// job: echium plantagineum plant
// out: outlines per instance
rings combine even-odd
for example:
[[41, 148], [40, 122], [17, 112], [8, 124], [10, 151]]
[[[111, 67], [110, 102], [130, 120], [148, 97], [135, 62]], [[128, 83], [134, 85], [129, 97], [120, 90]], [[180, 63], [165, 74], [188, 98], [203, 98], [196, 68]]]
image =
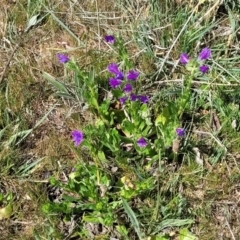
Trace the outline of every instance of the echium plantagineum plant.
[[176, 143], [180, 139], [185, 136], [185, 129], [181, 128], [181, 124], [183, 113], [187, 110], [191, 103], [192, 83], [193, 79], [205, 74], [211, 69], [205, 62], [210, 59], [211, 55], [211, 49], [207, 48], [202, 49], [199, 54], [197, 58], [192, 58], [186, 53], [180, 53], [180, 64], [184, 65], [184, 66], [188, 72], [183, 76], [183, 88], [180, 95], [179, 94], [174, 102], [167, 102], [165, 107], [162, 111], [157, 117], [155, 121], [155, 125], [157, 126], [157, 129], [161, 134], [157, 140], [154, 140], [163, 148], [172, 145], [173, 150], [174, 140]]
[[[173, 141], [174, 135], [183, 136], [184, 129], [180, 131], [180, 126], [181, 117], [190, 99], [191, 85], [193, 78], [201, 74], [206, 74], [209, 70], [209, 66], [205, 63], [211, 56], [211, 50], [207, 48], [202, 49], [197, 58], [190, 58], [187, 53], [180, 54], [180, 63], [183, 64], [190, 73], [185, 76], [182, 93], [174, 104], [169, 104], [157, 118], [154, 125], [150, 116], [149, 95], [138, 94], [137, 83], [140, 76], [140, 72], [130, 66], [129, 62], [123, 61], [122, 69], [118, 64], [113, 62], [108, 64], [107, 69], [110, 74], [108, 81], [113, 97], [120, 102], [121, 108], [117, 110], [110, 108], [110, 101], [106, 100], [102, 102], [98, 103], [98, 93], [93, 72], [86, 76], [75, 63], [69, 57], [64, 54], [57, 54], [59, 62], [63, 64], [70, 69], [75, 71], [76, 79], [80, 79], [79, 83], [83, 84], [85, 101], [96, 110], [96, 112], [100, 117], [94, 125], [86, 126], [83, 131], [75, 130], [71, 133], [76, 146], [82, 144], [88, 147], [94, 158], [101, 158], [101, 161], [108, 159], [103, 150], [107, 148], [112, 155], [119, 154], [122, 156], [126, 156], [134, 157], [133, 153], [135, 148], [137, 153], [145, 157], [150, 154], [155, 154], [159, 145], [163, 148], [169, 145]], [[104, 40], [109, 44], [115, 45], [122, 41], [117, 41], [113, 35], [107, 35]], [[120, 147], [125, 144], [132, 144], [132, 150], [128, 153], [122, 152]], [[126, 59], [126, 52], [120, 43], [119, 52], [123, 60]], [[151, 141], [148, 136], [152, 137]]]
[[190, 59], [190, 58], [187, 53], [182, 53], [180, 56], [180, 63], [181, 63], [186, 66], [186, 69], [191, 72], [191, 74], [195, 75], [199, 73], [205, 74], [206, 73], [209, 71], [209, 66], [205, 64], [205, 61], [209, 59], [211, 56], [211, 50], [208, 48], [206, 47], [202, 49], [197, 59]]
[[[166, 147], [164, 144], [168, 145], [173, 139], [177, 127], [179, 129], [179, 123], [177, 118], [178, 114], [174, 117], [168, 117], [167, 121], [167, 125], [162, 124], [160, 119], [173, 113], [171, 109], [165, 109], [162, 114], [155, 120], [155, 127], [150, 116], [149, 103], [149, 95], [137, 94], [137, 82], [141, 72], [127, 66], [127, 71], [122, 70], [116, 63], [112, 62], [107, 67], [108, 72], [113, 75], [109, 77], [109, 85], [113, 95], [121, 104], [121, 109], [115, 110], [111, 109], [108, 101], [98, 103], [98, 99], [94, 85], [94, 79], [88, 80], [86, 84], [91, 94], [85, 95], [85, 99], [88, 104], [95, 107], [101, 117], [94, 125], [90, 125], [85, 127], [84, 131], [76, 130], [72, 131], [72, 137], [76, 147], [82, 143], [88, 147], [94, 158], [101, 156], [101, 160], [106, 159], [105, 152], [101, 150], [107, 147], [113, 155], [120, 152], [122, 156], [126, 155], [120, 150], [120, 146], [124, 144], [132, 144], [137, 153], [142, 154], [146, 157], [148, 155], [157, 153], [156, 148], [159, 148], [159, 141], [149, 140], [148, 137], [157, 134], [156, 139], [169, 135], [169, 141], [161, 140], [161, 147]], [[185, 53], [181, 54], [180, 58], [180, 62], [185, 65], [187, 69], [191, 71], [190, 79], [198, 72], [206, 73], [209, 67], [203, 64], [211, 55], [211, 52], [207, 47], [201, 51], [197, 60], [191, 60], [189, 56]], [[179, 111], [183, 110], [186, 104], [187, 99], [189, 96], [189, 83], [192, 80], [186, 79], [188, 83], [177, 103]], [[68, 56], [62, 54], [58, 54], [59, 62], [65, 64], [71, 62]], [[115, 36], [109, 35], [105, 37], [105, 41], [110, 44], [116, 44]], [[155, 128], [162, 127], [160, 136]], [[80, 69], [77, 67], [72, 67], [72, 69]], [[177, 130], [177, 135], [182, 135]], [[127, 153], [128, 156], [135, 157], [132, 155]], [[72, 66], [70, 64], [65, 66]], [[126, 52], [121, 50], [120, 52]], [[118, 124], [118, 130], [116, 127]], [[197, 65], [199, 65], [197, 70]]]
[[191, 90], [192, 80], [200, 75], [206, 74], [210, 69], [210, 68], [206, 63], [206, 61], [210, 59], [211, 55], [211, 51], [209, 48], [205, 47], [200, 52], [197, 58], [190, 58], [188, 54], [184, 53], [180, 54], [180, 63], [184, 65], [189, 73], [185, 75], [184, 79], [184, 83], [183, 85], [184, 87], [182, 95], [179, 99], [177, 105], [178, 103], [179, 110], [178, 114], [181, 115], [186, 107], [190, 100], [190, 96]]
[[[95, 77], [93, 68], [87, 73], [80, 68], [76, 62], [64, 54], [58, 54], [57, 57], [60, 63], [68, 70], [73, 71], [74, 81], [75, 87], [74, 91], [69, 91], [65, 85], [46, 75], [50, 82], [56, 85], [59, 91], [63, 91], [61, 96], [73, 97], [70, 93], [76, 93], [76, 100], [83, 98], [85, 102], [95, 114], [95, 121], [87, 124], [83, 127], [72, 130], [71, 136], [77, 152], [79, 147], [88, 149], [95, 165], [82, 162], [75, 167], [76, 171], [70, 174], [68, 183], [64, 185], [67, 190], [76, 193], [76, 199], [70, 196], [69, 201], [64, 207], [66, 213], [71, 212], [71, 199], [80, 204], [75, 211], [83, 210], [84, 214], [83, 220], [99, 222], [103, 224], [108, 224], [114, 221], [114, 212], [116, 207], [120, 205], [121, 197], [130, 199], [140, 193], [154, 189], [154, 182], [147, 172], [139, 173], [142, 179], [136, 180], [132, 188], [128, 186], [122, 181], [122, 186], [112, 186], [111, 178], [102, 168], [109, 162], [118, 166], [125, 165], [135, 173], [130, 163], [135, 162], [134, 166], [139, 166], [143, 169], [150, 167], [154, 161], [161, 159], [167, 147], [172, 143], [174, 138], [180, 139], [184, 138], [186, 134], [185, 129], [180, 126], [179, 116], [178, 111], [186, 105], [186, 100], [190, 91], [190, 82], [197, 72], [206, 73], [209, 68], [204, 63], [210, 56], [209, 50], [205, 50], [201, 52], [197, 61], [191, 60], [186, 53], [182, 54], [179, 61], [191, 72], [191, 77], [182, 94], [174, 107], [168, 105], [154, 121], [154, 117], [151, 112], [151, 99], [149, 95], [142, 94], [139, 83], [142, 77], [139, 71], [133, 67], [126, 56], [126, 52], [121, 41], [116, 41], [115, 36], [109, 35], [104, 38], [108, 45], [111, 44], [111, 47], [118, 47], [121, 64], [113, 62], [109, 63], [106, 67], [109, 75], [108, 82], [111, 99], [105, 99], [100, 102], [98, 95], [98, 84]], [[99, 197], [99, 186], [107, 188]], [[116, 108], [110, 104], [116, 102], [120, 102], [120, 107]], [[116, 189], [111, 193], [107, 190], [112, 188]], [[60, 206], [53, 208], [60, 211]], [[105, 216], [109, 216], [105, 222]], [[116, 45], [120, 42], [119, 46]]]

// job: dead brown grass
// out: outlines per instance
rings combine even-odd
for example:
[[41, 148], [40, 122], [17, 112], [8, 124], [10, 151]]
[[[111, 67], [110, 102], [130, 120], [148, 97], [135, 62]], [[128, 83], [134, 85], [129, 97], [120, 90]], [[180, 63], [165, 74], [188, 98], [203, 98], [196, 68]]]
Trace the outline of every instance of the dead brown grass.
[[[33, 233], [36, 229], [44, 234], [44, 226], [46, 219], [41, 213], [39, 207], [47, 197], [47, 189], [45, 181], [51, 174], [59, 175], [69, 172], [76, 161], [74, 153], [69, 145], [70, 135], [71, 130], [84, 123], [79, 113], [79, 109], [74, 108], [71, 102], [64, 102], [60, 99], [55, 99], [50, 95], [54, 92], [42, 77], [42, 70], [56, 76], [62, 76], [63, 66], [57, 62], [56, 53], [63, 51], [78, 61], [83, 68], [93, 65], [100, 71], [105, 68], [110, 58], [114, 59], [115, 55], [106, 55], [106, 60], [98, 58], [103, 51], [107, 52], [110, 48], [102, 40], [102, 36], [108, 33], [120, 32], [124, 37], [129, 38], [129, 34], [123, 26], [129, 24], [136, 24], [140, 20], [148, 17], [149, 6], [143, 4], [135, 9], [128, 8], [123, 12], [116, 8], [115, 1], [73, 1], [49, 2], [59, 20], [67, 26], [84, 45], [82, 46], [49, 15], [43, 22], [29, 30], [26, 34], [22, 35], [28, 17], [24, 5], [27, 1], [5, 1], [1, 0], [2, 9], [0, 13], [0, 35], [1, 41], [0, 52], [1, 56], [0, 71], [3, 77], [3, 88], [8, 88], [7, 102], [5, 96], [0, 96], [1, 108], [8, 110], [13, 118], [19, 117], [26, 128], [32, 128], [49, 110], [54, 104], [58, 104], [43, 124], [33, 132], [23, 144], [16, 150], [18, 163], [11, 159], [16, 166], [20, 166], [29, 161], [33, 161], [45, 156], [43, 161], [33, 170], [26, 181], [16, 178], [9, 169], [6, 176], [1, 176], [1, 192], [12, 192], [15, 198], [14, 214], [12, 218], [0, 222], [1, 239], [34, 239]], [[186, 197], [199, 214], [197, 225], [193, 227], [193, 232], [200, 235], [202, 239], [237, 239], [232, 236], [239, 236], [239, 225], [240, 221], [239, 206], [240, 196], [237, 171], [236, 166], [232, 165], [226, 166], [216, 165], [206, 178], [186, 177], [187, 170], [182, 171], [186, 176], [182, 181]], [[144, 72], [155, 67], [149, 58], [140, 56], [136, 61]], [[139, 50], [130, 43], [127, 48], [134, 54]], [[0, 149], [0, 157], [6, 157], [8, 149]], [[22, 44], [18, 43], [23, 36]], [[0, 119], [0, 127], [4, 121]], [[205, 207], [209, 209], [204, 212]]]

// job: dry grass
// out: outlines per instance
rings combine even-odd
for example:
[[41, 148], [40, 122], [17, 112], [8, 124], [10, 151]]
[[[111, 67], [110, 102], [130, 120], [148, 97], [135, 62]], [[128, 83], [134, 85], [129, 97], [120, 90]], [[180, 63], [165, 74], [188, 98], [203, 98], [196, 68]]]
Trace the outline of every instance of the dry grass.
[[[0, 174], [0, 193], [7, 193], [12, 192], [14, 196], [14, 210], [13, 215], [10, 219], [0, 220], [1, 239], [35, 239], [36, 232], [43, 236], [45, 231], [49, 225], [48, 219], [41, 213], [40, 206], [48, 197], [47, 179], [49, 175], [60, 176], [69, 173], [77, 160], [75, 150], [71, 147], [70, 136], [70, 131], [88, 120], [92, 116], [81, 116], [79, 108], [74, 103], [52, 97], [53, 90], [42, 77], [43, 70], [57, 77], [63, 76], [63, 68], [57, 61], [56, 52], [64, 52], [81, 64], [83, 68], [93, 65], [99, 73], [105, 68], [110, 59], [117, 59], [116, 54], [110, 53], [111, 47], [102, 41], [102, 36], [108, 33], [119, 33], [126, 39], [127, 47], [136, 63], [138, 68], [147, 73], [160, 66], [149, 56], [143, 56], [132, 40], [132, 32], [141, 22], [150, 17], [150, 5], [145, 1], [122, 1], [126, 8], [120, 8], [116, 1], [86, 1], [82, 4], [78, 1], [42, 1], [43, 5], [39, 4], [36, 12], [32, 3], [28, 5], [31, 1], [2, 1], [0, 15], [0, 36], [1, 40], [0, 51], [1, 58], [0, 65], [0, 89], [0, 129], [6, 126], [11, 126], [8, 130], [3, 142], [14, 133], [14, 128], [18, 131], [31, 128], [55, 105], [54, 109], [43, 123], [29, 135], [27, 139], [15, 147], [1, 145], [0, 152], [1, 169]], [[223, 163], [205, 163], [204, 168], [196, 173], [184, 166], [178, 173], [180, 180], [179, 189], [188, 200], [197, 217], [197, 221], [192, 229], [195, 234], [201, 236], [200, 239], [237, 239], [240, 235], [239, 220], [240, 222], [239, 207], [240, 195], [238, 182], [239, 178], [238, 158], [234, 152], [224, 158]], [[178, 58], [179, 52], [176, 47], [159, 49], [161, 45], [160, 38], [162, 29], [148, 33], [155, 35], [154, 41], [154, 54], [174, 62]], [[43, 16], [48, 14], [41, 22], [24, 33], [25, 26], [30, 17], [39, 13]], [[45, 158], [33, 167], [25, 178], [19, 170], [22, 165], [32, 163], [41, 158]], [[229, 45], [233, 40], [226, 35], [217, 37]], [[227, 17], [223, 17], [218, 27], [222, 29], [226, 26]], [[174, 32], [173, 26], [166, 25], [164, 31]], [[210, 9], [217, 10], [216, 3], [208, 2]], [[210, 18], [206, 13], [198, 22], [207, 21], [204, 17]], [[185, 4], [180, 1], [175, 1], [179, 4]], [[52, 225], [57, 220], [53, 218]], [[64, 230], [58, 229], [59, 233]], [[239, 151], [238, 147], [235, 152]]]

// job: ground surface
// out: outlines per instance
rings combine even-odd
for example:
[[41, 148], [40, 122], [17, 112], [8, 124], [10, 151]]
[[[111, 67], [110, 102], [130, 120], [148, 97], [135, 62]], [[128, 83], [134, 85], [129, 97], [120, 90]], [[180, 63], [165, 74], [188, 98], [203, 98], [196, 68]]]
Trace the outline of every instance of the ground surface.
[[[4, 209], [10, 201], [13, 208], [9, 217], [0, 218], [0, 239], [84, 239], [75, 232], [80, 232], [81, 220], [73, 217], [71, 221], [67, 221], [55, 214], [47, 216], [41, 211], [41, 206], [48, 201], [61, 201], [62, 189], [50, 186], [48, 177], [53, 176], [65, 183], [80, 158], [89, 159], [82, 150], [75, 150], [70, 135], [72, 130], [81, 128], [94, 119], [92, 113], [73, 101], [54, 96], [55, 90], [43, 76], [43, 72], [47, 72], [62, 82], [66, 81], [66, 72], [55, 56], [59, 52], [66, 53], [84, 68], [94, 67], [97, 73], [105, 74], [106, 66], [112, 61], [117, 61], [118, 57], [114, 52], [111, 45], [105, 43], [103, 37], [107, 34], [121, 35], [125, 39], [129, 57], [146, 78], [143, 89], [153, 97], [159, 98], [163, 102], [165, 97], [169, 99], [182, 82], [184, 71], [177, 67], [180, 53], [187, 51], [193, 55], [205, 46], [211, 47], [213, 54], [212, 71], [210, 77], [210, 85], [201, 89], [207, 93], [202, 97], [198, 97], [193, 102], [197, 107], [183, 118], [183, 122], [191, 123], [191, 134], [186, 145], [183, 161], [174, 162], [161, 159], [164, 168], [158, 181], [158, 194], [165, 202], [175, 198], [168, 207], [170, 219], [179, 216], [174, 210], [182, 208], [180, 218], [187, 217], [194, 219], [194, 223], [188, 225], [188, 229], [199, 239], [240, 239], [240, 192], [239, 122], [240, 118], [239, 109], [239, 23], [240, 5], [239, 1], [198, 1], [174, 1], [170, 4], [166, 1], [92, 1], [46, 1], [42, 0], [30, 1], [1, 1], [0, 22], [0, 37], [1, 41], [0, 52], [0, 176], [0, 208]], [[132, 207], [137, 210], [147, 233], [146, 237], [153, 236], [155, 223], [149, 223], [149, 214], [146, 209], [155, 209], [157, 204], [150, 193], [147, 198], [137, 197], [130, 203]], [[90, 233], [88, 239], [110, 239], [124, 239], [116, 229], [89, 223], [84, 226]], [[161, 232], [166, 232], [169, 239], [181, 239], [179, 226], [169, 225]], [[129, 230], [129, 239], [139, 239], [124, 215], [123, 220]], [[200, 167], [196, 162], [196, 156], [199, 152], [204, 163]], [[186, 31], [180, 32], [187, 20], [191, 19]], [[106, 74], [105, 90], [108, 90], [108, 78]], [[193, 88], [200, 90], [198, 83]], [[197, 152], [192, 149], [198, 147]]]

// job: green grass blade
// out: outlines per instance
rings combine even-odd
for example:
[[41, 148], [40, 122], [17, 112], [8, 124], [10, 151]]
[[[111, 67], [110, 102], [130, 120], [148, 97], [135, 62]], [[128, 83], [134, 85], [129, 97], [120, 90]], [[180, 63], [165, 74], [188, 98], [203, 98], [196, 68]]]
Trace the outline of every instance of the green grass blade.
[[51, 83], [57, 90], [66, 94], [70, 95], [67, 89], [63, 84], [58, 81], [52, 76], [49, 74], [45, 72], [43, 72], [43, 77]]
[[124, 209], [128, 216], [137, 234], [140, 240], [142, 237], [142, 233], [141, 235], [139, 223], [134, 212], [132, 210], [126, 200], [122, 198], [122, 201]]
[[79, 46], [83, 46], [85, 45], [71, 30], [57, 17], [54, 13], [54, 12], [49, 9], [44, 5], [43, 5], [49, 14], [51, 14], [52, 18], [64, 29], [77, 41]]
[[17, 173], [18, 174], [22, 177], [24, 176], [24, 177], [28, 176], [32, 173], [33, 173], [36, 168], [37, 168], [37, 164], [43, 160], [44, 159], [46, 158], [44, 157], [41, 158], [31, 163], [30, 164], [26, 163], [22, 166], [19, 169]]
[[157, 226], [155, 230], [152, 234], [154, 235], [158, 233], [164, 229], [164, 228], [171, 227], [180, 227], [185, 225], [189, 225], [195, 222], [193, 221], [195, 220], [189, 219], [166, 219], [161, 222], [159, 226]]
[[1, 139], [2, 138], [4, 133], [8, 126], [6, 126], [6, 127], [0, 130], [0, 141]]
[[33, 128], [34, 129], [38, 127], [48, 116], [56, 106], [56, 103], [43, 117], [39, 120]]
[[17, 145], [31, 133], [33, 129], [31, 129], [27, 130], [21, 131], [11, 136], [7, 142], [4, 143], [6, 144], [4, 145], [9, 146], [15, 143], [18, 138], [20, 138], [20, 140], [15, 144]]

